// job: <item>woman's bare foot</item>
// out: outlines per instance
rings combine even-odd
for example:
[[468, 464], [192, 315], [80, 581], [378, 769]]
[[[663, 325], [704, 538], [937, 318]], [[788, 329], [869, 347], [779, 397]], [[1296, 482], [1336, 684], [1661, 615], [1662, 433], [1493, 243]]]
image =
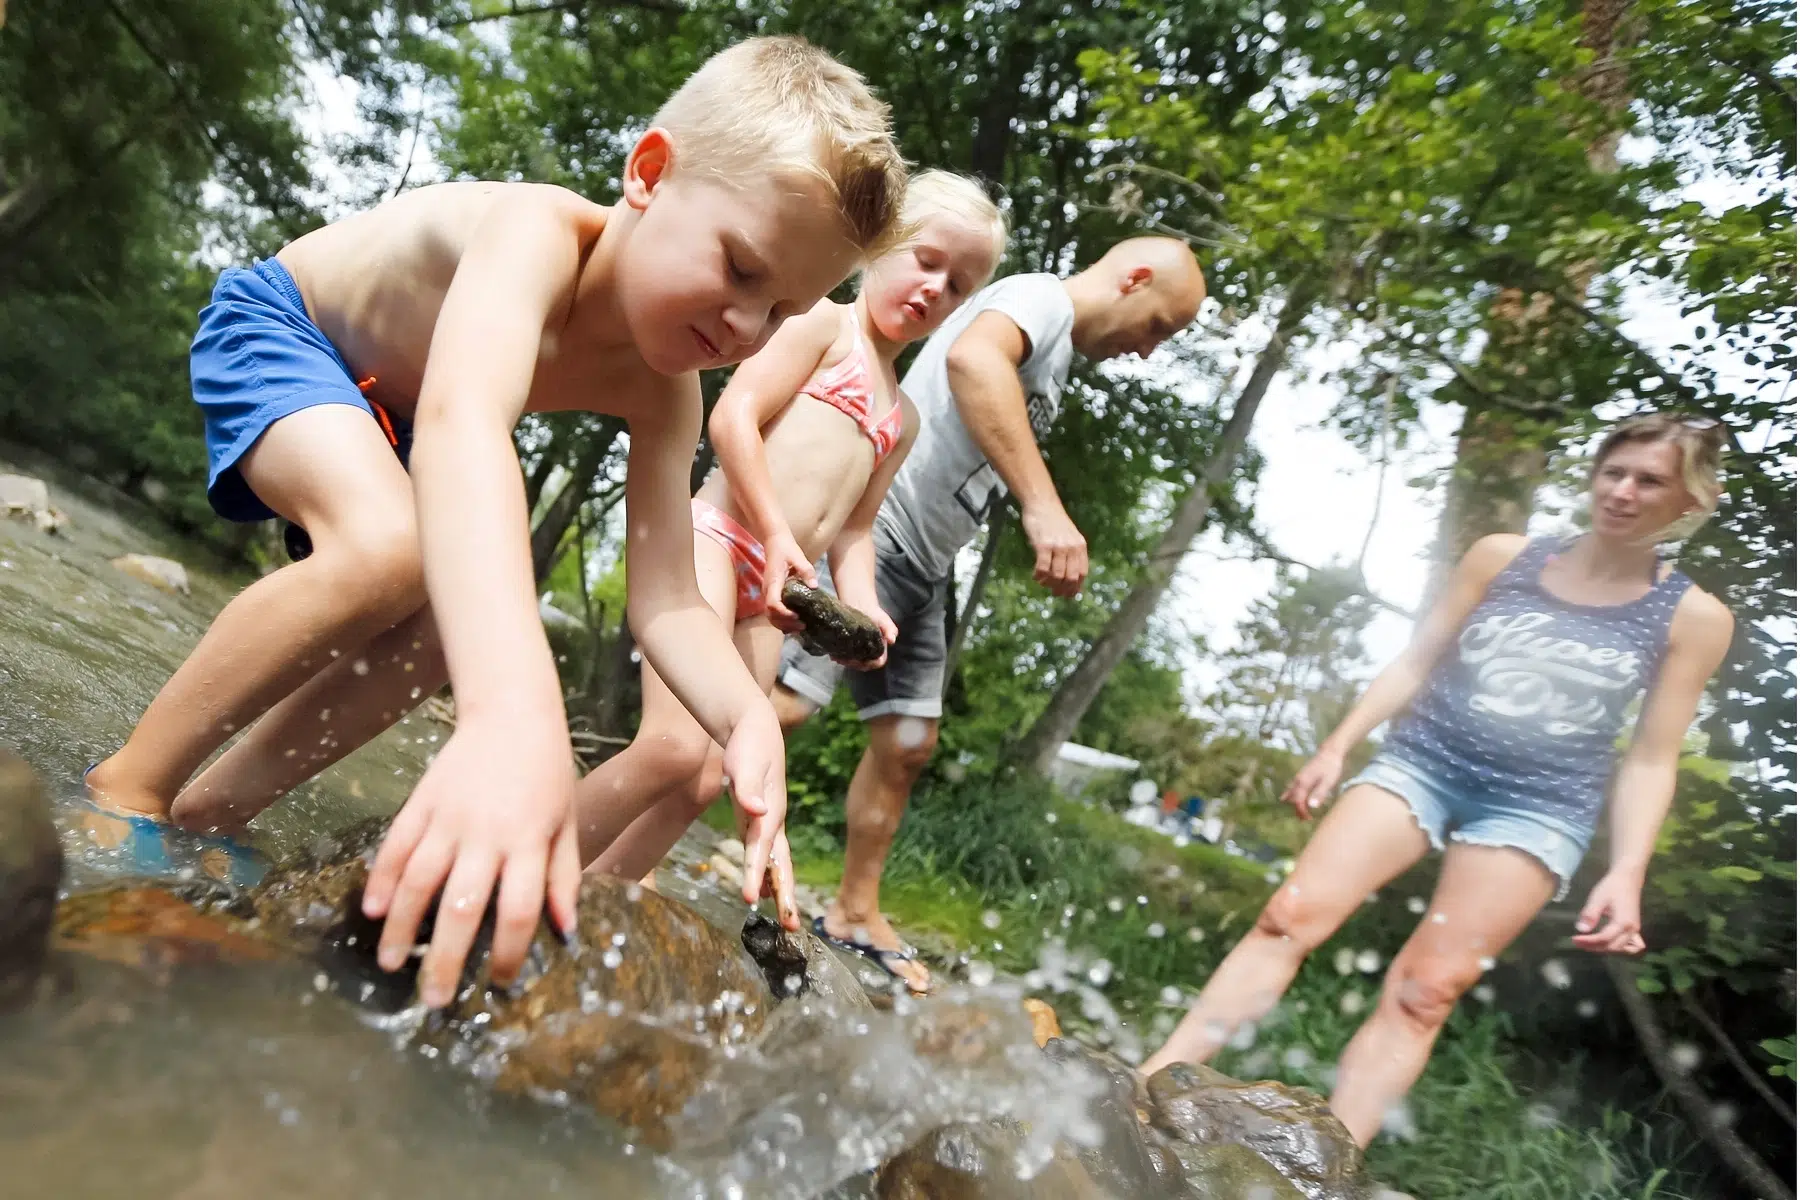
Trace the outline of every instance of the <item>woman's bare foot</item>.
[[[854, 917], [847, 914], [838, 902], [833, 901], [823, 918], [823, 929], [833, 938], [857, 947], [867, 947], [876, 951], [906, 951], [905, 944], [888, 920], [880, 912]], [[928, 969], [916, 959], [885, 956], [878, 960], [864, 951], [860, 951], [905, 983], [910, 991], [918, 995], [929, 994], [932, 984], [932, 976]]]

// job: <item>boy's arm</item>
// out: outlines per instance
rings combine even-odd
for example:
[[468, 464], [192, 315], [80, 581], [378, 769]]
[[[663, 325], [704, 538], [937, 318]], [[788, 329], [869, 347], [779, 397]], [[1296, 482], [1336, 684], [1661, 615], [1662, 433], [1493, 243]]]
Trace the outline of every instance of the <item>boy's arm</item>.
[[411, 465], [426, 586], [458, 702], [459, 725], [391, 825], [369, 876], [363, 909], [372, 918], [386, 917], [378, 957], [389, 971], [403, 964], [433, 897], [443, 888], [432, 940], [419, 972], [422, 999], [434, 1008], [450, 1001], [479, 923], [498, 883], [491, 974], [502, 983], [517, 972], [548, 897], [552, 917], [565, 931], [573, 929], [579, 868], [572, 818], [572, 765], [559, 682], [535, 606], [523, 481], [510, 433], [527, 400], [545, 328], [567, 305], [578, 267], [581, 236], [576, 211], [546, 196], [518, 193], [497, 198], [465, 247], [436, 323], [415, 416]]
[[[698, 437], [702, 407], [697, 377], [691, 374], [669, 382], [677, 390], [667, 403], [648, 403], [631, 422], [626, 488], [627, 614], [631, 629], [650, 664], [712, 738], [724, 748], [724, 768], [735, 803], [748, 819], [744, 899], [754, 905], [783, 831], [786, 805], [783, 737], [772, 706], [743, 663], [727, 626], [700, 593], [695, 574], [689, 474]], [[784, 925], [799, 927], [791, 869], [775, 871], [776, 899]]]
[[979, 313], [951, 347], [946, 360], [948, 383], [966, 429], [1020, 504], [1022, 527], [1036, 554], [1034, 578], [1057, 595], [1078, 593], [1088, 571], [1087, 541], [1069, 517], [1056, 490], [1031, 428], [1026, 399], [1016, 371], [1032, 351], [1027, 336], [1011, 318], [997, 309]]
[[[847, 518], [828, 553], [833, 582], [841, 602], [872, 617], [890, 646], [897, 638], [897, 626], [879, 604], [875, 586], [875, 551], [872, 535], [873, 524], [893, 480], [917, 438], [919, 423], [917, 411], [903, 392], [898, 396], [904, 412], [902, 434], [894, 449], [872, 475], [858, 503]], [[885, 664], [885, 654], [873, 663], [847, 664], [872, 669]]]
[[816, 575], [794, 538], [777, 498], [761, 429], [793, 401], [798, 390], [816, 370], [835, 339], [841, 323], [838, 306], [827, 299], [802, 316], [785, 322], [762, 350], [738, 366], [707, 423], [714, 451], [730, 487], [732, 497], [766, 552], [763, 591], [773, 623], [791, 628], [795, 620], [779, 597], [790, 572], [816, 587]]

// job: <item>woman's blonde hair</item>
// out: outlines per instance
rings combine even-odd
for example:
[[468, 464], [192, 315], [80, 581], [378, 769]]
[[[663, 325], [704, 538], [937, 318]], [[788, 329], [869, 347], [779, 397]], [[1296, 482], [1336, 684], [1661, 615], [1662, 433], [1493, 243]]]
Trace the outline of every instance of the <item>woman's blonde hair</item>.
[[651, 124], [668, 130], [676, 146], [675, 169], [698, 171], [727, 182], [788, 173], [819, 182], [841, 217], [846, 237], [868, 258], [890, 249], [900, 233], [899, 216], [907, 180], [906, 165], [893, 140], [889, 107], [874, 96], [861, 75], [799, 37], [777, 36], [750, 38], [711, 56], [655, 114]]
[[1008, 238], [1007, 222], [999, 208], [976, 179], [934, 168], [916, 172], [908, 182], [901, 210], [900, 225], [909, 240], [917, 235], [924, 223], [933, 216], [945, 215], [991, 238], [993, 252], [989, 272], [974, 285], [976, 290], [985, 285], [1004, 257]]
[[1709, 417], [1687, 417], [1665, 413], [1651, 413], [1624, 419], [1607, 432], [1596, 451], [1590, 473], [1591, 480], [1615, 451], [1630, 443], [1668, 443], [1678, 450], [1680, 481], [1698, 508], [1676, 519], [1654, 536], [1657, 543], [1683, 540], [1698, 530], [1716, 511], [1723, 490], [1720, 479], [1721, 457], [1727, 431], [1721, 422]]

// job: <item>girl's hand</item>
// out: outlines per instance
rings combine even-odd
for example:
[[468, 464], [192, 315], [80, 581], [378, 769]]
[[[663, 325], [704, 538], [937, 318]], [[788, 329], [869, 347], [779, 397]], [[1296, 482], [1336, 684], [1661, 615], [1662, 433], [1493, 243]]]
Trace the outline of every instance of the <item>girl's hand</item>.
[[784, 527], [764, 542], [765, 566], [762, 584], [770, 624], [787, 633], [798, 633], [801, 629], [801, 621], [781, 600], [782, 589], [791, 574], [814, 589], [819, 586], [817, 574], [789, 530]]
[[1300, 769], [1283, 793], [1282, 801], [1293, 806], [1301, 820], [1308, 820], [1333, 797], [1345, 766], [1342, 754], [1332, 750], [1322, 748]]

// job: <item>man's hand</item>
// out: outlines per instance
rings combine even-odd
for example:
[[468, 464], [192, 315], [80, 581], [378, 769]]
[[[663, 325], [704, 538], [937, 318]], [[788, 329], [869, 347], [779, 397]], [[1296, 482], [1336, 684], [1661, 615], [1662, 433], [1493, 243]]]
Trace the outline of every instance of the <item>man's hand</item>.
[[724, 774], [744, 832], [745, 864], [742, 895], [746, 904], [755, 905], [763, 892], [765, 875], [771, 875], [781, 924], [790, 929], [800, 928], [792, 866], [785, 835], [786, 796], [785, 783], [785, 748], [780, 725], [770, 704], [766, 700], [750, 709], [733, 729], [723, 753]]
[[559, 722], [549, 729], [515, 720], [466, 718], [433, 762], [390, 827], [370, 871], [362, 907], [370, 919], [385, 919], [378, 952], [379, 965], [390, 972], [402, 966], [411, 952], [422, 919], [441, 888], [433, 937], [420, 970], [420, 997], [428, 1007], [440, 1008], [453, 1000], [465, 960], [498, 882], [498, 897], [490, 963], [490, 978], [504, 985], [517, 976], [547, 900], [551, 917], [564, 933], [574, 932], [580, 871], [573, 812], [573, 772], [566, 732]]
[[855, 670], [872, 671], [885, 666], [887, 658], [886, 647], [892, 646], [898, 637], [897, 625], [874, 599], [872, 593], [862, 602], [847, 598], [840, 592], [838, 598], [841, 603], [869, 617], [882, 635], [884, 647], [880, 656], [874, 660], [864, 661], [835, 660], [841, 665]]
[[782, 601], [781, 591], [791, 574], [814, 589], [819, 586], [816, 572], [788, 529], [784, 527], [764, 542], [765, 568], [762, 583], [770, 623], [787, 633], [799, 633], [802, 627], [800, 620]]
[[1595, 885], [1576, 923], [1576, 933], [1571, 940], [1576, 947], [1593, 952], [1633, 955], [1642, 953], [1646, 946], [1641, 931], [1641, 900], [1642, 878], [1634, 872], [1613, 870]]
[[1334, 795], [1344, 767], [1344, 757], [1335, 751], [1323, 748], [1302, 766], [1283, 793], [1282, 801], [1292, 805], [1302, 820], [1310, 820]]
[[1089, 563], [1086, 540], [1060, 503], [1026, 507], [1022, 514], [1022, 525], [1027, 538], [1036, 553], [1034, 579], [1057, 596], [1073, 596], [1079, 592], [1088, 572]]

